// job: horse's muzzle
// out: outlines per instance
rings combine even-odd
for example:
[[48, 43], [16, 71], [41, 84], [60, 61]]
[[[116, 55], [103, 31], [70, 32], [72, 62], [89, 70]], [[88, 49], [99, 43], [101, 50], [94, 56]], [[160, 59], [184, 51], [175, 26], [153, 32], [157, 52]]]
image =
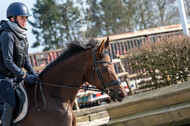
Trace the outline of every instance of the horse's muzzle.
[[119, 100], [118, 101], [120, 102], [125, 98], [126, 94], [125, 92], [121, 91], [119, 93]]
[[[125, 98], [126, 95], [125, 89], [122, 88], [122, 89], [121, 88], [115, 88], [113, 91], [111, 91], [111, 93], [110, 93], [110, 98], [111, 98], [111, 100], [116, 102], [117, 101], [120, 102], [123, 101], [124, 98]], [[123, 90], [122, 89], [123, 89]]]

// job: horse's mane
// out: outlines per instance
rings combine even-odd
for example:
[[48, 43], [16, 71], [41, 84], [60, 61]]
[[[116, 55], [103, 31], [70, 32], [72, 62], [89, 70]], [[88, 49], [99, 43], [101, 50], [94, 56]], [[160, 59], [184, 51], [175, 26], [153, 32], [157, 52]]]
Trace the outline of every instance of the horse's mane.
[[77, 41], [73, 41], [68, 44], [67, 44], [66, 48], [60, 56], [58, 57], [52, 62], [48, 65], [47, 66], [40, 74], [40, 76], [41, 76], [54, 66], [56, 64], [60, 62], [61, 61], [65, 60], [70, 57], [78, 53], [89, 49], [96, 48], [97, 46], [97, 44], [98, 42], [94, 40], [91, 40], [90, 42], [86, 44], [82, 44], [81, 42]]

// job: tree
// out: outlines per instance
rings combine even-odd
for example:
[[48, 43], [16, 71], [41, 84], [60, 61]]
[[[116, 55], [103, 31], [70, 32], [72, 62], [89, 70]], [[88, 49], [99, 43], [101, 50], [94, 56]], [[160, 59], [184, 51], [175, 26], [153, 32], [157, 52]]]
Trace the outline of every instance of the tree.
[[103, 16], [101, 12], [101, 7], [100, 9], [99, 1], [97, 0], [88, 0], [86, 1], [87, 7], [85, 16], [85, 20], [84, 18], [86, 25], [86, 30], [85, 34], [86, 38], [88, 38], [99, 37], [103, 35], [102, 30], [102, 21], [101, 16]]
[[57, 6], [54, 0], [37, 0], [36, 4], [33, 6], [36, 7], [32, 9], [34, 18], [35, 19], [34, 22], [30, 22], [30, 23], [33, 27], [33, 31], [34, 35], [36, 35], [37, 40], [32, 46], [32, 47], [36, 47], [40, 45], [41, 45], [45, 46], [44, 50], [55, 49], [60, 47], [59, 43], [58, 45], [58, 40], [56, 26], [59, 21], [60, 14], [57, 8]]
[[190, 22], [190, 0], [184, 0], [184, 4], [187, 18], [187, 21]]
[[56, 49], [63, 48], [66, 42], [77, 38], [78, 31], [79, 27], [80, 13], [78, 13], [78, 9], [73, 6], [73, 2], [70, 0], [68, 0], [62, 3], [59, 3], [54, 0], [37, 0], [37, 1], [32, 10], [34, 15], [34, 22], [30, 22], [30, 23], [33, 27], [33, 32], [35, 36], [36, 34], [36, 41], [33, 45], [32, 47], [34, 48], [40, 45], [45, 46], [44, 50]]
[[[117, 2], [114, 0], [104, 0], [100, 2], [100, 3], [102, 10], [103, 15], [102, 18], [103, 25], [102, 30], [103, 28], [104, 32], [106, 35], [117, 34], [121, 33], [126, 32], [126, 29], [125, 29], [127, 24], [125, 20], [123, 20], [126, 16], [125, 11], [126, 13], [125, 7], [123, 5], [121, 0], [117, 0]], [[125, 27], [123, 27], [124, 25]]]
[[80, 14], [78, 7], [74, 7], [74, 4], [72, 0], [65, 0], [67, 1], [60, 4], [59, 5], [60, 10], [61, 14], [60, 17], [60, 21], [59, 25], [60, 23], [59, 29], [61, 30], [63, 27], [64, 29], [62, 33], [62, 38], [64, 38], [64, 41], [74, 40], [78, 38], [78, 35], [80, 31], [81, 21]]
[[123, 9], [122, 18], [123, 16], [122, 20], [126, 23], [123, 23], [122, 28], [123, 26], [126, 30], [126, 32], [134, 32], [132, 31], [136, 30], [137, 23], [139, 19], [137, 15], [137, 9], [138, 11], [137, 6], [138, 8], [137, 4], [138, 6], [137, 0], [122, 0], [123, 6], [124, 6]]
[[157, 15], [159, 18], [158, 17], [157, 22], [158, 26], [162, 26], [174, 24], [178, 24], [180, 23], [179, 18], [180, 20], [179, 15], [179, 13], [178, 8], [176, 2], [176, 0], [154, 0], [154, 2], [156, 6], [155, 11], [157, 11]]
[[[132, 10], [133, 6], [129, 8], [126, 8], [123, 3], [123, 0], [114, 0], [87, 0], [87, 3], [88, 7], [86, 13], [87, 14], [85, 19], [87, 23], [87, 30], [86, 35], [89, 37], [97, 37], [114, 34], [125, 33], [123, 32], [133, 31], [131, 28], [132, 20], [130, 16], [131, 16], [128, 10]], [[130, 0], [132, 2], [136, 0]]]
[[[36, 37], [36, 41], [33, 45], [34, 48], [40, 45], [45, 46], [44, 50], [56, 49], [64, 47], [66, 42], [77, 39], [81, 39], [85, 41], [97, 37], [136, 31], [140, 30], [145, 29], [167, 25], [176, 24], [180, 23], [178, 10], [177, 5], [175, 0], [73, 0], [38, 0], [32, 9], [35, 21], [30, 23], [33, 27], [33, 32]], [[187, 14], [190, 13], [188, 9], [190, 5], [189, 0], [185, 0], [186, 6]]]

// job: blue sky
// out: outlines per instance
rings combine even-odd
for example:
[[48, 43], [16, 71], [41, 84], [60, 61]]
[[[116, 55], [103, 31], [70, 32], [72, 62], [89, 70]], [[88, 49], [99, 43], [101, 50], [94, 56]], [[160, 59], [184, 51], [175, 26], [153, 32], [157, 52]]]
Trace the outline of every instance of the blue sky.
[[[11, 3], [16, 2], [21, 2], [25, 4], [28, 8], [31, 14], [32, 14], [31, 9], [32, 8], [33, 8], [34, 3], [35, 5], [36, 0], [1, 0], [0, 9], [0, 20], [7, 20], [6, 16], [6, 12], [7, 8]], [[35, 37], [32, 33], [32, 27], [28, 22], [27, 26], [28, 32], [27, 34], [30, 47], [29, 49], [29, 53], [33, 53], [40, 52], [42, 51], [42, 47], [35, 48], [31, 48], [32, 43], [34, 43], [35, 39]], [[31, 17], [33, 16], [29, 17], [29, 20], [33, 21], [33, 17]]]

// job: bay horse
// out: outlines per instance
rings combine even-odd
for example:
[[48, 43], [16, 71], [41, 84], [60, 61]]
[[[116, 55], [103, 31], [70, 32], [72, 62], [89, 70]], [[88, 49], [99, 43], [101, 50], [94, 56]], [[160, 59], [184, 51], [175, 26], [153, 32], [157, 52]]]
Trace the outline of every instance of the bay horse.
[[[47, 66], [39, 75], [39, 79], [41, 82], [43, 89], [44, 96], [42, 99], [39, 90], [37, 92], [37, 99], [34, 98], [35, 94], [35, 84], [28, 84], [27, 82], [23, 82], [28, 93], [29, 103], [29, 107], [28, 112], [25, 118], [16, 124], [18, 126], [76, 126], [76, 118], [72, 109], [74, 102], [80, 87], [86, 82], [87, 82], [99, 89], [105, 92], [110, 96], [111, 100], [120, 102], [124, 99], [125, 95], [125, 90], [119, 81], [108, 53], [109, 42], [109, 38], [105, 41], [99, 42], [91, 41], [87, 44], [82, 45], [77, 42], [72, 42], [68, 45], [66, 50], [56, 59]], [[44, 110], [40, 111], [36, 110], [36, 102], [38, 102], [38, 105], [42, 107], [44, 105], [43, 98], [46, 100], [45, 105], [46, 105]], [[51, 85], [45, 85], [47, 84], [53, 84]]]

